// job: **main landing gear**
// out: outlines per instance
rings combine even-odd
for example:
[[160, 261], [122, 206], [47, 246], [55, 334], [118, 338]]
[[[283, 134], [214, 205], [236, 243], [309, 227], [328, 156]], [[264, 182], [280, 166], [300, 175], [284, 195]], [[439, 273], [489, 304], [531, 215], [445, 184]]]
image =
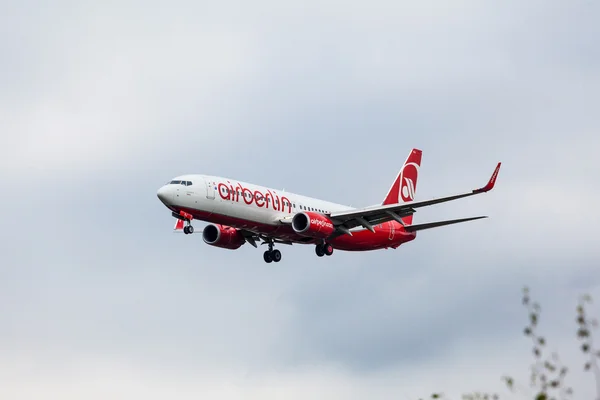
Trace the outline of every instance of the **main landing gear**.
[[186, 234], [192, 234], [194, 231], [194, 229], [192, 225], [191, 225], [189, 221], [188, 220], [188, 225], [187, 225], [183, 228], [183, 232]]
[[315, 251], [318, 257], [323, 257], [324, 255], [331, 256], [334, 250], [332, 245], [328, 243], [322, 243], [316, 245]]
[[263, 256], [264, 260], [266, 263], [277, 262], [281, 261], [282, 256], [280, 251], [276, 249], [274, 249], [274, 245], [273, 241], [269, 241], [271, 242], [268, 242], [269, 250], [265, 251]]

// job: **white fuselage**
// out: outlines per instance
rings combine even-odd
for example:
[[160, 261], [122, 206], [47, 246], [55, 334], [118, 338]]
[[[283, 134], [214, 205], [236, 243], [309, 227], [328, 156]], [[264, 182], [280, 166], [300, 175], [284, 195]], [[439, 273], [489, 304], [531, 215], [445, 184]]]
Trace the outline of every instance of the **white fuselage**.
[[[353, 208], [342, 205], [292, 193], [239, 181], [234, 179], [203, 175], [182, 175], [174, 179], [159, 189], [158, 196], [163, 203], [174, 211], [189, 210], [200, 219], [212, 222], [227, 223], [234, 227], [250, 229], [265, 225], [278, 226], [281, 219], [290, 218], [296, 213], [304, 211], [310, 211], [323, 214], [349, 210]], [[224, 217], [224, 222], [219, 222], [219, 216]]]

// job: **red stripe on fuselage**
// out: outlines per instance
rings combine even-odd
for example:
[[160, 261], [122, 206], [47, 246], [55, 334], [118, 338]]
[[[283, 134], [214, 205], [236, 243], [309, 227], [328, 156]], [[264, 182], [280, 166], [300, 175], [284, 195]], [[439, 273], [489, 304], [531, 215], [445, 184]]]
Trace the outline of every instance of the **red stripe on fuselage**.
[[[382, 224], [376, 225], [374, 234], [368, 230], [364, 230], [352, 232], [352, 236], [345, 234], [329, 241], [336, 249], [348, 251], [361, 251], [374, 250], [392, 247], [395, 248], [404, 243], [414, 240], [417, 233], [406, 232], [400, 224], [394, 221], [390, 221]], [[177, 212], [184, 211], [192, 215], [194, 219], [201, 220], [212, 223], [225, 225], [258, 233], [284, 240], [289, 240], [296, 243], [307, 244], [314, 244], [319, 243], [319, 240], [310, 240], [306, 237], [297, 234], [290, 225], [271, 225], [229, 216], [190, 208], [176, 208]]]

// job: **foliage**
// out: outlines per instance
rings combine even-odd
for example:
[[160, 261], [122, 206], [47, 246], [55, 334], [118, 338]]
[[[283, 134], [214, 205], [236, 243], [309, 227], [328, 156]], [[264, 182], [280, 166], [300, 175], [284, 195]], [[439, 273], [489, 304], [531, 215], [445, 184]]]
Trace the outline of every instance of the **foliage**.
[[[530, 384], [534, 391], [534, 400], [568, 400], [572, 398], [574, 390], [566, 383], [569, 370], [561, 361], [557, 353], [547, 353], [547, 339], [537, 331], [541, 313], [541, 306], [537, 303], [532, 301], [529, 289], [524, 287], [522, 297], [522, 303], [527, 311], [528, 322], [523, 332], [525, 336], [531, 340], [534, 361], [531, 367]], [[592, 331], [599, 325], [597, 321], [588, 317], [586, 310], [586, 305], [591, 304], [592, 300], [591, 296], [585, 295], [579, 299], [576, 310], [577, 337], [581, 344], [580, 349], [587, 358], [583, 370], [592, 372], [596, 383], [596, 399], [600, 400], [600, 368], [598, 364], [598, 358], [600, 358], [600, 351], [594, 347]], [[497, 400], [501, 397], [497, 394], [475, 392], [461, 396], [463, 400]], [[511, 392], [516, 392], [517, 381], [512, 376], [505, 376], [501, 378]], [[431, 399], [446, 399], [442, 393], [431, 394]]]

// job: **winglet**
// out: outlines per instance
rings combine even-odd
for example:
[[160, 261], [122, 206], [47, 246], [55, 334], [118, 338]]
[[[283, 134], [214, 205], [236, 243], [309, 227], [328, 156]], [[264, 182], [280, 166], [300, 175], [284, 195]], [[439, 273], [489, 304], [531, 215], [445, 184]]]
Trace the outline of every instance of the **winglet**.
[[472, 191], [474, 192], [472, 193], [480, 193], [487, 192], [493, 189], [501, 166], [501, 162], [499, 162], [486, 186], [483, 187]]

